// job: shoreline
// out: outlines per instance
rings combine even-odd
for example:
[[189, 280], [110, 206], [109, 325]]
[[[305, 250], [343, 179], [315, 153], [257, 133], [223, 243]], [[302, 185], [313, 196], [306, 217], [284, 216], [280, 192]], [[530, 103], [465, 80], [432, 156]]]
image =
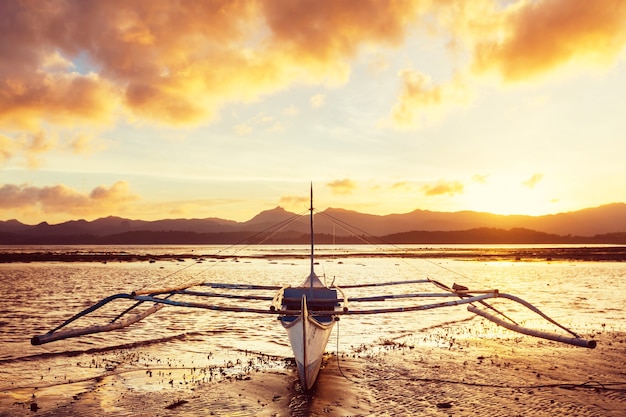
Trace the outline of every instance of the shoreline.
[[[529, 247], [519, 248], [513, 247], [505, 248], [493, 247], [475, 248], [461, 247], [412, 249], [405, 251], [382, 252], [360, 251], [331, 253], [333, 254], [316, 253], [316, 259], [369, 257], [454, 259], [484, 261], [519, 261], [523, 262], [542, 261], [581, 261], [604, 262], [626, 262], [626, 246], [569, 246], [567, 247]], [[305, 259], [311, 255], [302, 254], [241, 255], [231, 256], [208, 254], [189, 253], [177, 254], [141, 254], [122, 251], [93, 252], [89, 251], [49, 251], [15, 252], [0, 252], [0, 263], [63, 262], [96, 262], [100, 263], [115, 262], [148, 262], [153, 263], [158, 261], [177, 262], [193, 261], [198, 262], [231, 259]]]

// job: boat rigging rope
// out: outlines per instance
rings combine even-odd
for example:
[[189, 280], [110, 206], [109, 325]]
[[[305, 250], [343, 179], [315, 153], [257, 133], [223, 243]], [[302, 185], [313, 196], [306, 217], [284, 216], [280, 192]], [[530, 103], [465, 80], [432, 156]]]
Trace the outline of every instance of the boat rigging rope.
[[[366, 236], [373, 241], [378, 241], [387, 246], [390, 246], [401, 251], [406, 251], [406, 249], [399, 246], [382, 238], [371, 234], [361, 229], [333, 216], [323, 212], [316, 211], [316, 213], [327, 219], [333, 224], [364, 242], [373, 245], [378, 249], [382, 249], [380, 245], [368, 241], [363, 237]], [[437, 286], [451, 292], [456, 294], [461, 298], [467, 297], [463, 293], [455, 290], [453, 285], [451, 288], [429, 277], [428, 274], [421, 270], [414, 264], [400, 258], [403, 263], [413, 269], [425, 275], [427, 279]], [[427, 258], [419, 258], [424, 262], [428, 263], [457, 276], [463, 278], [466, 283], [468, 281], [480, 286], [480, 283], [468, 276], [457, 271], [447, 267], [441, 263], [435, 262]], [[509, 316], [492, 305], [483, 300], [477, 301], [485, 307], [514, 324], [517, 325], [517, 322]], [[577, 337], [577, 335], [570, 330], [564, 327], [542, 313], [538, 313], [552, 323]], [[536, 312], [534, 308], [524, 304], [529, 308]], [[362, 233], [360, 236], [356, 232]], [[471, 295], [471, 290], [467, 292]]]
[[[383, 245], [395, 248], [397, 250], [406, 252], [406, 248], [401, 247], [378, 236], [376, 236], [356, 226], [350, 224], [325, 212], [316, 211], [315, 212], [354, 237], [367, 244], [375, 246], [378, 250], [384, 247], [374, 242], [376, 241]], [[479, 284], [476, 280], [457, 271], [446, 267], [427, 258], [421, 258], [421, 260], [453, 274], [464, 279], [464, 280]], [[419, 272], [427, 276], [429, 275], [413, 264], [408, 262], [400, 257], [400, 261]], [[372, 239], [367, 241], [366, 237]]]
[[339, 321], [337, 321], [336, 324], [337, 329], [336, 340], [336, 353], [335, 353], [338, 370], [341, 375], [347, 380], [356, 384], [360, 384], [360, 382], [356, 380], [354, 380], [350, 378], [344, 373], [342, 368], [341, 367], [339, 355]]
[[[259, 245], [265, 242], [287, 226], [303, 216], [309, 209], [293, 215], [286, 219], [278, 223], [272, 225], [250, 236], [244, 238], [235, 243], [221, 249], [210, 256], [217, 257], [227, 251], [231, 251], [235, 246], [238, 250], [231, 252], [228, 258], [236, 258], [236, 254], [248, 248], [253, 245]], [[178, 269], [160, 278], [159, 281], [163, 281], [174, 276], [191, 267], [200, 264], [201, 260], [195, 262]], [[198, 282], [195, 278], [191, 278], [182, 284], [188, 288], [199, 285], [204, 281]], [[212, 264], [195, 273], [195, 277], [205, 272], [209, 269], [215, 267], [216, 264]], [[144, 292], [148, 285], [153, 286], [153, 284], [147, 284], [135, 290], [137, 292]]]
[[[243, 239], [216, 252], [211, 256], [216, 257], [222, 253], [238, 246], [237, 252], [236, 250], [229, 256], [234, 259], [237, 253], [246, 249], [254, 244], [261, 244], [265, 242], [281, 230], [299, 218], [301, 218], [306, 211], [302, 211], [289, 217], [281, 222], [272, 225], [263, 230]], [[196, 277], [202, 273], [206, 273], [208, 269], [215, 267], [216, 263], [196, 272], [194, 277], [190, 278], [177, 288], [188, 288], [202, 284], [205, 280], [198, 281]], [[200, 264], [200, 259], [195, 262], [187, 265], [167, 274], [159, 279], [160, 282], [179, 274], [183, 271]], [[138, 301], [129, 307], [112, 319], [111, 323], [113, 323], [133, 310], [143, 304], [144, 301]], [[145, 293], [149, 285], [154, 289], [154, 284], [151, 283], [134, 290], [132, 294]], [[166, 300], [176, 294], [172, 293], [166, 296]], [[255, 241], [260, 236], [262, 239]], [[249, 243], [242, 245], [245, 241]]]

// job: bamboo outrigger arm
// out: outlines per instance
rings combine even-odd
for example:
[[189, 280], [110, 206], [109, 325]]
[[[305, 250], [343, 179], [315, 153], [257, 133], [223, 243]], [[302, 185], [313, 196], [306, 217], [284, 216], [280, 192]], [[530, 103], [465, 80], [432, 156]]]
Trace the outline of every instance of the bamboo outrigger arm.
[[[519, 333], [582, 347], [595, 348], [597, 343], [593, 340], [584, 340], [575, 333], [555, 321], [531, 304], [519, 297], [493, 290], [476, 292], [463, 290], [462, 293], [456, 292], [440, 294], [428, 293], [404, 295], [410, 297], [459, 297], [458, 299], [426, 304], [374, 309], [352, 310], [347, 308], [347, 298], [342, 290], [344, 309], [336, 311], [315, 311], [310, 313], [319, 316], [364, 315], [421, 311], [469, 304], [468, 310], [508, 329]], [[299, 311], [281, 310], [280, 305], [286, 286], [281, 289], [272, 300], [272, 306], [266, 309], [212, 304], [199, 302], [169, 299], [173, 294], [202, 297], [217, 297], [224, 296], [213, 293], [184, 290], [172, 290], [165, 298], [157, 297], [156, 294], [166, 295], [158, 290], [149, 295], [140, 295], [136, 293], [112, 295], [75, 315], [49, 332], [32, 338], [30, 343], [37, 345], [64, 339], [119, 329], [129, 326], [156, 312], [166, 305], [217, 311], [245, 313], [278, 315], [282, 314], [297, 315]], [[505, 298], [522, 305], [556, 326], [569, 333], [571, 337], [529, 329], [522, 326], [505, 316], [509, 321], [504, 320], [474, 306], [473, 303], [478, 303], [495, 312], [501, 314], [498, 310], [487, 304], [486, 299]], [[75, 329], [61, 330], [66, 326], [78, 319], [117, 299], [135, 300], [136, 304], [125, 311], [108, 324], [91, 326]], [[154, 305], [140, 313], [130, 315], [133, 309], [143, 303], [154, 303]], [[390, 296], [356, 298], [350, 301], [376, 301], [387, 298], [405, 298]], [[270, 297], [246, 296], [225, 296], [228, 298], [267, 300]], [[228, 288], [252, 288], [259, 289], [264, 286], [248, 286], [228, 285]], [[124, 315], [124, 320], [118, 320]]]
[[586, 348], [594, 349], [597, 344], [595, 340], [585, 340], [578, 337], [568, 337], [546, 332], [526, 328], [503, 320], [485, 311], [470, 305], [466, 308], [471, 312], [483, 317], [488, 320], [493, 322], [500, 326], [519, 333], [531, 336], [563, 343]]
[[[504, 327], [521, 333], [584, 347], [595, 348], [597, 343], [593, 340], [587, 341], [582, 339], [576, 333], [554, 320], [532, 304], [516, 296], [494, 290], [464, 292], [462, 298], [435, 303], [396, 307], [361, 310], [349, 310], [329, 312], [323, 311], [318, 311], [311, 313], [318, 316], [339, 315], [365, 315], [422, 311], [446, 307], [450, 307], [469, 304], [468, 310], [489, 319], [495, 318], [494, 322]], [[484, 301], [494, 298], [504, 298], [517, 303], [527, 308], [547, 321], [560, 328], [574, 337], [570, 338], [558, 336], [544, 337], [549, 333], [530, 330], [514, 322], [512, 324], [476, 308], [471, 304], [479, 303], [497, 312], [499, 311]], [[440, 297], [459, 297], [454, 293], [424, 293], [420, 294], [406, 294], [408, 298], [419, 297], [433, 298]], [[381, 301], [385, 298], [405, 298], [402, 296], [391, 296], [353, 298], [349, 301]]]
[[97, 325], [81, 328], [62, 331], [54, 330], [43, 335], [35, 336], [31, 339], [31, 345], [39, 345], [59, 340], [91, 334], [115, 330], [127, 327], [139, 321], [163, 308], [165, 304], [156, 304], [142, 312], [128, 316], [125, 320], [121, 320], [103, 325]]

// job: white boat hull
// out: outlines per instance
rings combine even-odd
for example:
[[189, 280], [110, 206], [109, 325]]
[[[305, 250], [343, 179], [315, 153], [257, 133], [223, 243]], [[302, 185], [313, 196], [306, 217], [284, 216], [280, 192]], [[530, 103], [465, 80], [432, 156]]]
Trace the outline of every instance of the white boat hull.
[[305, 390], [310, 390], [315, 384], [321, 365], [323, 356], [334, 325], [334, 319], [331, 317], [325, 317], [317, 319], [309, 314], [306, 304], [306, 298], [303, 296], [301, 312], [301, 315], [290, 321], [283, 319], [281, 321], [287, 332], [294, 355], [300, 380], [302, 385]]

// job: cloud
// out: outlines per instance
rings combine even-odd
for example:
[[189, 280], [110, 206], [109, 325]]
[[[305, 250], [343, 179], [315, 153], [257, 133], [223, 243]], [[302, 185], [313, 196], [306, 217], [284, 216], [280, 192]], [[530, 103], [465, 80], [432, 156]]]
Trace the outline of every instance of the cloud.
[[49, 130], [39, 130], [35, 132], [22, 132], [11, 137], [0, 134], [0, 168], [11, 159], [23, 160], [23, 164], [28, 167], [33, 169], [38, 168], [42, 165], [43, 156], [50, 151], [55, 150], [83, 155], [90, 154], [106, 148], [106, 143], [98, 139], [93, 131], [88, 132], [84, 131], [71, 132], [65, 134], [63, 140], [58, 139], [59, 133], [53, 129]]
[[20, 136], [18, 143], [20, 148], [25, 151], [29, 167], [36, 168], [40, 165], [40, 155], [45, 153], [54, 148], [56, 144], [56, 139], [48, 137], [44, 131], [40, 131], [32, 135], [25, 134]]
[[436, 85], [427, 74], [412, 70], [402, 70], [399, 75], [402, 82], [401, 91], [397, 102], [391, 110], [391, 119], [395, 127], [406, 128], [421, 127], [424, 123], [438, 119], [449, 104], [457, 104], [466, 102], [469, 96], [465, 83], [460, 76], [456, 76], [453, 80], [447, 83]]
[[309, 102], [312, 108], [319, 108], [323, 106], [325, 102], [325, 95], [323, 94], [316, 94], [309, 99]]
[[129, 186], [127, 182], [123, 181], [118, 181], [110, 187], [100, 186], [97, 187], [88, 195], [93, 201], [109, 203], [122, 203], [136, 199], [136, 196], [130, 194]]
[[279, 204], [284, 207], [300, 211], [305, 207], [308, 207], [309, 201], [309, 197], [298, 196], [294, 196], [288, 195], [290, 196], [281, 196]]
[[349, 67], [348, 63], [364, 44], [399, 45], [418, 7], [412, 1], [376, 2], [334, 1], [321, 7], [314, 1], [276, 2], [272, 0], [257, 0], [205, 2], [172, 2], [165, 0], [142, 0], [118, 3], [50, 0], [44, 7], [38, 2], [1, 2], [0, 7], [0, 54], [3, 58], [0, 64], [0, 126], [37, 131], [43, 120], [53, 123], [70, 124], [74, 121], [109, 122], [121, 114], [173, 125], [194, 124], [211, 119], [221, 105], [228, 102], [253, 100], [264, 94], [282, 89], [296, 81], [345, 80]]
[[415, 128], [440, 119], [451, 106], [467, 103], [475, 93], [476, 77], [494, 73], [506, 82], [518, 82], [557, 72], [572, 65], [582, 68], [594, 65], [611, 65], [626, 47], [626, 3], [620, 0], [589, 1], [585, 0], [514, 1], [505, 6], [490, 0], [478, 0], [470, 2], [433, 1], [419, 13], [415, 27], [424, 29], [433, 36], [449, 38], [448, 47], [453, 56], [467, 57], [459, 60], [459, 66], [450, 80], [435, 83], [429, 75], [413, 69], [406, 69], [400, 72], [401, 88], [397, 101], [392, 108], [390, 116], [391, 126], [398, 128]]
[[392, 1], [371, 1], [347, 0], [328, 2], [321, 8], [316, 0], [305, 0], [285, 2], [267, 0], [260, 2], [263, 16], [273, 34], [272, 41], [281, 44], [280, 48], [290, 53], [297, 61], [314, 68], [320, 65], [335, 67], [337, 63], [353, 57], [364, 44], [375, 44], [398, 45], [404, 40], [407, 30], [422, 6], [416, 2], [408, 0]]
[[44, 70], [52, 72], [57, 71], [66, 71], [75, 69], [75, 65], [69, 60], [60, 55], [59, 51], [55, 51], [43, 57], [41, 65]]
[[446, 181], [442, 180], [437, 183], [432, 185], [426, 185], [421, 188], [425, 196], [434, 196], [448, 194], [446, 195], [452, 196], [458, 194], [462, 194], [464, 191], [464, 185], [457, 181]]
[[543, 179], [543, 174], [539, 173], [535, 173], [527, 180], [522, 182], [523, 185], [527, 187], [532, 189], [533, 188]]
[[37, 151], [42, 148], [36, 144], [41, 142], [41, 134], [31, 135], [23, 133], [15, 137], [11, 137], [0, 134], [0, 167], [19, 155], [25, 155], [28, 161], [28, 166], [32, 168], [38, 166]]
[[489, 176], [488, 174], [476, 174], [472, 176], [471, 180], [474, 182], [476, 182], [482, 184], [486, 184]]
[[66, 146], [66, 149], [75, 154], [90, 154], [101, 150], [107, 147], [104, 144], [96, 139], [93, 134], [83, 132], [79, 132], [70, 138], [69, 142]]
[[390, 64], [387, 58], [383, 56], [383, 55], [379, 53], [374, 55], [370, 60], [368, 64], [368, 70], [372, 75], [376, 75], [384, 73], [390, 68]]
[[410, 185], [409, 183], [405, 181], [400, 181], [402, 182], [397, 182], [391, 185], [391, 188], [394, 189], [398, 189], [405, 190], [410, 189]]
[[126, 204], [139, 198], [131, 192], [127, 183], [123, 181], [118, 181], [109, 187], [100, 185], [88, 194], [84, 194], [63, 184], [45, 187], [37, 187], [25, 185], [18, 185], [6, 184], [0, 187], [0, 207], [4, 210], [28, 209], [29, 211], [38, 210], [43, 213], [65, 213], [75, 216], [89, 217], [99, 215], [107, 215], [122, 207]]
[[355, 190], [357, 186], [352, 180], [348, 179], [343, 179], [341, 180], [337, 180], [326, 184], [327, 188], [328, 186], [334, 194], [351, 194]]
[[610, 64], [616, 59], [626, 44], [626, 2], [619, 0], [588, 1], [584, 0], [554, 0], [550, 1], [518, 1], [499, 13], [494, 12], [490, 20], [498, 23], [493, 25], [487, 30], [483, 27], [481, 31], [482, 40], [477, 41], [473, 54], [473, 68], [477, 73], [496, 72], [506, 81], [518, 81], [545, 74], [572, 63], [595, 64]]
[[15, 155], [16, 149], [16, 145], [14, 141], [8, 137], [4, 135], [0, 134], [0, 165], [5, 163]]
[[42, 121], [46, 121], [55, 125], [70, 126], [75, 123], [87, 122], [105, 124], [111, 122], [115, 105], [118, 100], [114, 92], [113, 86], [95, 74], [82, 75], [74, 73], [65, 74], [51, 73], [36, 69], [26, 69], [24, 74], [8, 74], [5, 67], [11, 63], [4, 59], [5, 64], [0, 64], [0, 93], [3, 98], [0, 102], [0, 127], [14, 131], [25, 130], [29, 132], [34, 132], [41, 129]]
[[[613, 62], [626, 45], [626, 2], [619, 0], [589, 0], [514, 1], [505, 6], [493, 0], [480, 0], [469, 2], [392, 0], [386, 1], [337, 0], [321, 5], [315, 0], [279, 1], [270, 0], [202, 1], [135, 0], [131, 2], [54, 0], [46, 1], [0, 1], [0, 128], [5, 135], [14, 132], [36, 135], [51, 126], [73, 128], [78, 124], [102, 127], [126, 120], [178, 126], [202, 124], [214, 120], [221, 107], [229, 103], [254, 101], [298, 83], [308, 85], [345, 83], [349, 79], [350, 67], [362, 51], [375, 51], [378, 46], [394, 48], [418, 33], [449, 40], [450, 52], [463, 56], [454, 76], [447, 82], [433, 82], [429, 76], [414, 69], [400, 72], [401, 89], [390, 116], [397, 127], [414, 127], [439, 117], [450, 103], [457, 104], [467, 99], [472, 68], [474, 76], [494, 72], [507, 81], [517, 81], [555, 70], [572, 62], [603, 63]], [[370, 60], [370, 67], [383, 72], [389, 64], [380, 53]], [[11, 150], [10, 155], [27, 149]], [[7, 160], [6, 146], [2, 158]]]

